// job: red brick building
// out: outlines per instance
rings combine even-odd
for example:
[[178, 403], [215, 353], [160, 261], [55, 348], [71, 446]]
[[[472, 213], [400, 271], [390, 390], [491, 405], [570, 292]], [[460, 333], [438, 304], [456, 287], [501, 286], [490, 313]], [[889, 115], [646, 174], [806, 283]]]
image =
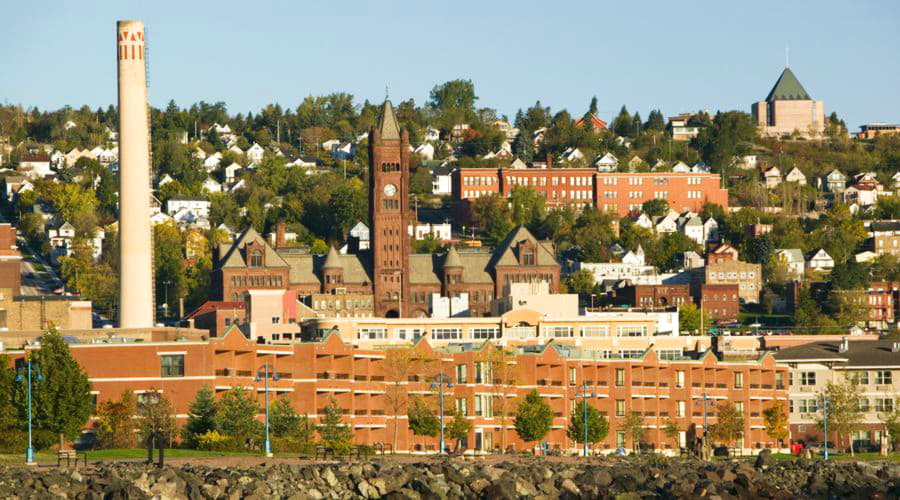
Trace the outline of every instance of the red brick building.
[[[535, 389], [552, 408], [554, 416], [551, 430], [544, 440], [565, 450], [577, 447], [565, 434], [570, 418], [582, 418], [574, 410], [584, 383], [597, 393], [589, 400], [610, 422], [610, 434], [593, 448], [606, 451], [632, 446], [631, 439], [618, 429], [627, 414], [637, 413], [645, 420], [647, 431], [644, 442], [657, 449], [671, 449], [676, 446], [661, 430], [671, 420], [679, 429], [679, 442], [683, 444], [691, 432], [701, 432], [704, 416], [703, 396], [708, 397], [707, 421], [714, 425], [717, 401], [729, 401], [739, 405], [746, 418], [742, 448], [755, 449], [775, 445], [764, 429], [763, 412], [777, 400], [786, 400], [787, 390], [778, 382], [787, 380], [786, 368], [777, 366], [771, 353], [733, 360], [712, 351], [674, 353], [650, 347], [637, 357], [604, 357], [601, 353], [553, 343], [517, 348], [508, 360], [512, 362], [515, 384], [500, 385], [487, 355], [492, 345], [459, 345], [441, 350], [433, 349], [424, 338], [411, 347], [418, 355], [435, 361], [431, 369], [403, 374], [402, 384], [394, 384], [385, 364], [389, 359], [389, 351], [357, 349], [343, 342], [338, 334], [329, 334], [320, 341], [283, 344], [259, 344], [246, 338], [238, 327], [232, 327], [223, 337], [169, 342], [159, 341], [71, 344], [71, 353], [88, 375], [96, 401], [117, 400], [125, 389], [139, 394], [155, 388], [171, 401], [179, 424], [185, 421], [190, 403], [203, 385], [210, 386], [218, 396], [236, 386], [248, 388], [258, 398], [262, 420], [265, 381], [255, 379], [266, 363], [279, 380], [269, 379], [270, 399], [287, 398], [297, 412], [317, 421], [333, 399], [343, 411], [343, 420], [350, 425], [356, 444], [392, 443], [394, 424], [398, 425], [398, 451], [436, 448], [436, 438], [414, 436], [408, 427], [405, 406], [395, 418], [385, 395], [394, 386], [410, 397], [420, 397], [434, 405], [437, 396], [429, 383], [440, 371], [454, 384], [444, 392], [450, 405], [447, 414], [459, 409], [473, 425], [466, 440], [468, 450], [489, 451], [504, 445], [517, 450], [529, 449], [535, 444], [522, 442], [515, 433], [511, 414], [502, 420], [503, 398], [508, 413], [525, 393]], [[20, 361], [26, 352], [13, 350], [10, 357]], [[25, 349], [40, 349], [35, 344]]]
[[653, 199], [666, 199], [671, 208], [680, 212], [687, 210], [700, 212], [704, 203], [712, 203], [720, 205], [728, 211], [728, 191], [720, 187], [719, 174], [658, 172], [642, 173], [602, 173], [592, 168], [553, 168], [552, 164], [545, 168], [512, 169], [508, 168], [459, 168], [452, 172], [452, 190], [454, 200], [468, 203], [488, 194], [499, 193], [505, 197], [517, 186], [525, 186], [533, 188], [545, 197], [547, 206], [574, 205], [579, 208], [594, 206], [614, 214], [622, 216], [639, 209], [644, 202]]
[[0, 290], [6, 290], [11, 296], [18, 296], [21, 292], [21, 268], [22, 258], [17, 246], [17, 230], [7, 222], [0, 224]]
[[739, 254], [738, 250], [728, 243], [722, 243], [712, 250], [707, 255], [707, 265], [725, 261], [739, 261]]
[[703, 284], [701, 287], [701, 302], [704, 312], [708, 313], [713, 321], [720, 321], [729, 322], [738, 320], [739, 316], [740, 303], [739, 298], [739, 284]]
[[[273, 247], [251, 227], [244, 231], [232, 244], [220, 245], [216, 252], [211, 280], [212, 300], [239, 302], [250, 289], [292, 289], [315, 309], [315, 301], [305, 300], [316, 294], [347, 295], [348, 300], [372, 303], [367, 314], [382, 317], [428, 317], [431, 294], [455, 298], [468, 293], [469, 316], [484, 316], [490, 314], [492, 299], [504, 297], [511, 283], [547, 282], [551, 293], [559, 292], [560, 270], [553, 242], [537, 240], [525, 227], [514, 228], [495, 249], [452, 250], [439, 254], [413, 254], [407, 228], [410, 221], [408, 183], [409, 173], [408, 140], [406, 132], [399, 129], [390, 101], [385, 101], [378, 127], [370, 131], [369, 154], [370, 170], [369, 201], [370, 219], [372, 223], [370, 249], [353, 254], [342, 255], [332, 248], [327, 255], [314, 255], [297, 248]], [[275, 242], [283, 242], [283, 226], [278, 225]], [[582, 176], [585, 189], [590, 190], [588, 176]]]
[[689, 284], [662, 284], [658, 285], [632, 285], [621, 288], [616, 291], [616, 302], [621, 305], [627, 305], [635, 307], [659, 307], [676, 306], [693, 302], [692, 301]]

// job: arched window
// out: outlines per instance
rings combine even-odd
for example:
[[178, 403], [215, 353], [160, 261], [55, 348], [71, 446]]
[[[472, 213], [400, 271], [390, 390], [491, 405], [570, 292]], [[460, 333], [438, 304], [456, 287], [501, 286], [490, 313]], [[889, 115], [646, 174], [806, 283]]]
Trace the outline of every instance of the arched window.
[[262, 267], [263, 261], [262, 251], [258, 249], [251, 250], [250, 265], [252, 267]]

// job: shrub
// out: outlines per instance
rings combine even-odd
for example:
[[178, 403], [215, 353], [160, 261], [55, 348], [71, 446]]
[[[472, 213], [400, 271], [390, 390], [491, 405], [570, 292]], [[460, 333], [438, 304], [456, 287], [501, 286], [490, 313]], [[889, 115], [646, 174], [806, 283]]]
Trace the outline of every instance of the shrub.
[[226, 451], [233, 448], [234, 441], [227, 436], [220, 434], [216, 430], [212, 430], [196, 436], [197, 448], [201, 450], [210, 451]]
[[310, 455], [314, 454], [315, 448], [315, 444], [307, 440], [291, 436], [285, 437], [272, 437], [271, 440], [273, 451], [277, 452], [294, 453], [304, 455]]

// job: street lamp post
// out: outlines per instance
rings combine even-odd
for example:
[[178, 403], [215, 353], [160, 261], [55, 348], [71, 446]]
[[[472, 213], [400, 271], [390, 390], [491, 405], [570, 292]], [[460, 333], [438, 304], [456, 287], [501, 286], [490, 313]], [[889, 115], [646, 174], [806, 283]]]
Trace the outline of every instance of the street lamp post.
[[[265, 387], [264, 391], [265, 397], [265, 452], [267, 457], [272, 457], [273, 455], [271, 449], [270, 438], [269, 415], [269, 383], [268, 385], [269, 377], [269, 363], [265, 363], [263, 367], [264, 369], [264, 375]], [[281, 380], [279, 376], [276, 372], [272, 378], [275, 381]], [[257, 371], [256, 382], [260, 381], [259, 373]]]
[[[829, 456], [828, 449], [828, 430], [827, 426], [828, 418], [828, 401], [826, 397], [823, 397], [822, 403], [823, 405], [823, 420], [824, 442], [824, 460], [828, 460]], [[852, 447], [852, 441], [851, 444]]]
[[440, 414], [439, 416], [440, 422], [440, 433], [439, 454], [443, 454], [445, 451], [445, 434], [444, 411], [444, 405], [443, 390], [445, 386], [449, 389], [453, 387], [452, 380], [446, 379], [442, 371], [438, 376], [437, 380], [432, 382], [431, 386], [431, 390], [438, 389]]
[[[26, 465], [36, 465], [34, 458], [34, 453], [32, 441], [32, 362], [31, 360], [26, 360], [26, 368], [19, 368], [16, 381], [21, 383], [23, 379], [27, 380], [27, 403], [28, 425], [28, 445], [26, 451]], [[37, 382], [43, 380], [41, 372], [38, 366], [34, 367], [34, 378]], [[25, 373], [23, 378], [23, 370]]]
[[591, 310], [593, 310], [594, 306], [594, 299], [596, 295], [597, 294], [592, 293], [591, 295], [590, 293], [591, 299]]
[[162, 282], [164, 286], [165, 301], [163, 306], [166, 318], [168, 318], [169, 315], [168, 310], [169, 312], [168, 299], [168, 289], [171, 282], [170, 280], [165, 280]]
[[586, 458], [589, 454], [588, 435], [588, 405], [587, 398], [596, 396], [593, 387], [591, 389], [589, 394], [588, 391], [588, 387], [586, 381], [584, 381], [581, 393], [583, 400], [584, 407], [583, 408], [583, 432], [584, 436], [583, 447], [583, 453]]

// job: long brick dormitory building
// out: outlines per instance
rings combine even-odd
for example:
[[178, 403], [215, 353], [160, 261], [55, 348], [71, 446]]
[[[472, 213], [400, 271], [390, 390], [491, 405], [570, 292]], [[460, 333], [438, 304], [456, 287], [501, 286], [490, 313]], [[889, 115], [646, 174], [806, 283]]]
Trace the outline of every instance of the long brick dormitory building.
[[552, 162], [548, 162], [549, 168], [459, 168], [452, 172], [452, 191], [454, 200], [467, 203], [492, 193], [498, 193], [505, 197], [516, 187], [530, 187], [543, 195], [548, 206], [561, 206], [569, 204], [581, 208], [592, 206], [622, 217], [640, 209], [644, 202], [654, 199], [665, 199], [671, 208], [679, 212], [687, 210], [700, 213], [705, 202], [714, 203], [728, 210], [728, 193], [721, 185], [720, 175], [710, 173], [686, 173], [664, 172], [634, 173], [604, 173], [592, 168], [552, 168]]
[[[411, 373], [402, 384], [408, 395], [437, 400], [429, 382], [439, 370], [455, 383], [447, 398], [472, 422], [466, 449], [485, 452], [501, 445], [500, 432], [506, 433], [503, 442], [519, 450], [534, 446], [518, 439], [510, 416], [503, 431], [498, 414], [501, 394], [507, 394], [511, 409], [528, 390], [536, 389], [550, 405], [556, 417], [545, 441], [564, 450], [577, 447], [566, 437], [566, 428], [584, 383], [595, 393], [589, 400], [610, 420], [610, 435], [594, 449], [605, 452], [633, 444], [629, 438], [617, 430], [624, 416], [637, 411], [644, 419], [647, 432], [644, 442], [660, 450], [672, 449], [676, 444], [661, 431], [669, 419], [680, 428], [679, 442], [683, 444], [693, 426], [702, 433], [705, 395], [708, 424], [715, 423], [715, 403], [727, 400], [738, 405], [745, 415], [744, 440], [738, 445], [748, 451], [776, 445], [764, 430], [763, 411], [779, 400], [787, 403], [787, 368], [777, 367], [773, 355], [752, 350], [741, 355], [703, 347], [702, 338], [696, 339], [696, 348], [678, 353], [656, 348], [649, 337], [643, 350], [628, 356], [551, 341], [541, 344], [514, 347], [514, 383], [498, 389], [483, 362], [485, 351], [494, 347], [483, 343], [456, 343], [437, 349], [428, 342], [429, 333], [408, 345], [421, 355], [438, 361], [428, 373]], [[184, 424], [190, 403], [202, 386], [207, 385], [219, 393], [240, 386], [256, 392], [262, 409], [264, 384], [254, 380], [266, 362], [281, 380], [270, 380], [270, 397], [289, 398], [296, 411], [316, 420], [333, 398], [342, 409], [357, 443], [392, 443], [394, 418], [386, 397], [392, 381], [385, 371], [386, 348], [356, 348], [334, 332], [314, 341], [262, 344], [249, 340], [239, 326], [232, 326], [222, 337], [206, 338], [194, 332], [182, 340], [157, 340], [166, 337], [71, 344], [71, 352], [89, 376], [97, 402], [119, 398], [125, 389], [139, 394], [155, 388], [172, 402], [179, 424]], [[437, 439], [414, 436], [408, 427], [405, 407], [398, 418], [398, 451], [434, 450]], [[6, 351], [16, 361], [36, 345], [26, 345], [24, 350]]]

